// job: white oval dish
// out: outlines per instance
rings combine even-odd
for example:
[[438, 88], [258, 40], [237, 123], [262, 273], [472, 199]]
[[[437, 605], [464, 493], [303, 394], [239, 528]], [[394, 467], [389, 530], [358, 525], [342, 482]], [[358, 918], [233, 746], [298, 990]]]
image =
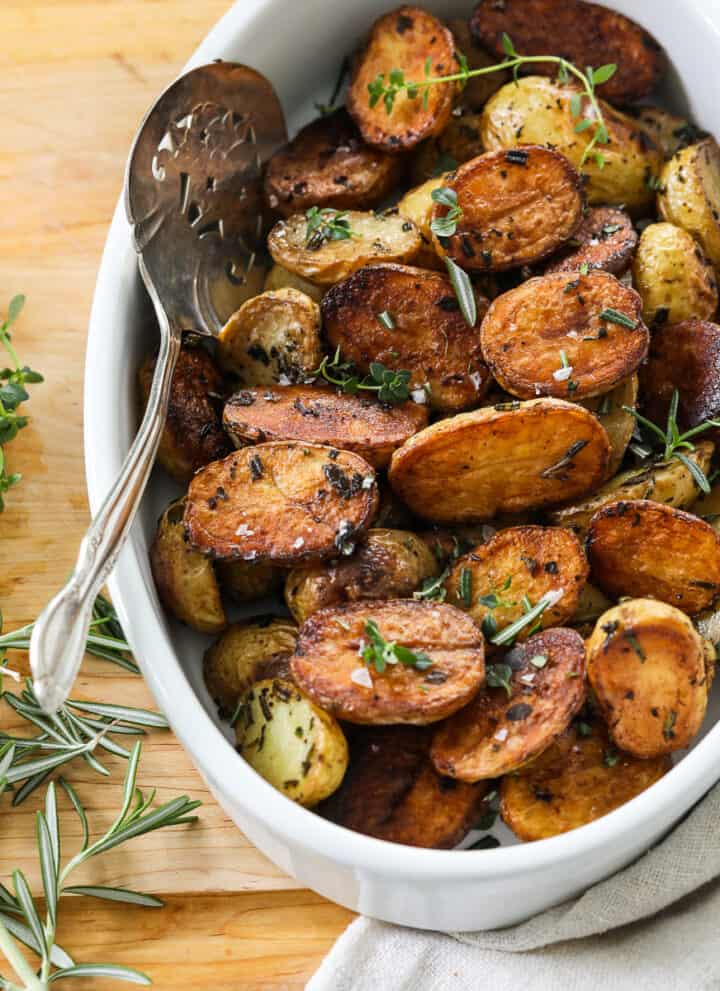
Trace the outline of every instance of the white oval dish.
[[[720, 772], [720, 704], [716, 696], [699, 740], [673, 771], [636, 799], [593, 824], [552, 839], [482, 851], [434, 851], [401, 846], [366, 837], [337, 826], [289, 801], [265, 782], [240, 758], [222, 729], [202, 682], [201, 659], [207, 640], [167, 620], [157, 599], [148, 563], [148, 547], [160, 510], [177, 490], [157, 471], [109, 584], [121, 621], [155, 698], [219, 802], [252, 842], [283, 870], [330, 899], [368, 915], [414, 927], [445, 930], [488, 929], [512, 924], [571, 896], [630, 862], [664, 834], [716, 781]], [[291, 131], [312, 115], [312, 99], [327, 98], [342, 55], [354, 47], [374, 18], [392, 6], [390, 0], [353, 0], [353, 4], [333, 4], [323, 0], [239, 0], [199, 47], [187, 68], [219, 58], [244, 62], [264, 72], [275, 86], [285, 108]], [[136, 430], [136, 368], [154, 342], [142, 333], [142, 292], [127, 222], [120, 202], [113, 219], [98, 278], [89, 329], [85, 385], [85, 456], [90, 505], [95, 513], [118, 472]], [[674, 79], [675, 102], [684, 103], [698, 123], [720, 136], [720, 111], [714, 67], [720, 53], [720, 0], [614, 0], [606, 4], [638, 20], [668, 49], [683, 84]], [[428, 2], [425, 6], [444, 16], [468, 15], [472, 2]]]

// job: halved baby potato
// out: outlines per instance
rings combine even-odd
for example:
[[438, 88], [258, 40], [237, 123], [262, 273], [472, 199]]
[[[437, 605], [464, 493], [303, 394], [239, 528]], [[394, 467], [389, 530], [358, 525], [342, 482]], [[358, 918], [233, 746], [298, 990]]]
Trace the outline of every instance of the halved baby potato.
[[235, 726], [238, 751], [253, 769], [287, 797], [305, 806], [315, 805], [333, 793], [341, 783], [348, 764], [348, 749], [346, 739], [337, 721], [316, 705], [292, 683], [278, 679], [267, 679], [254, 683], [242, 698]]
[[198, 472], [189, 487], [184, 520], [191, 546], [212, 557], [291, 566], [302, 561], [351, 552], [356, 539], [370, 524], [377, 508], [378, 496], [374, 470], [356, 454], [318, 445], [295, 442], [271, 442], [240, 450]]
[[[378, 602], [361, 602], [323, 609], [311, 615], [301, 628], [291, 667], [294, 680], [316, 703], [337, 717], [353, 723], [382, 725], [407, 723], [421, 725], [438, 721], [462, 708], [477, 692], [484, 679], [483, 635], [470, 617], [449, 605], [409, 600], [390, 600]], [[375, 631], [390, 645], [398, 645], [406, 659], [387, 664], [381, 672], [382, 658], [367, 666], [361, 652], [372, 643]], [[410, 664], [410, 651], [419, 663]]]
[[679, 395], [678, 422], [682, 428], [694, 427], [708, 419], [715, 419], [720, 413], [720, 325], [706, 321], [688, 320], [678, 324], [658, 327], [653, 333], [646, 366], [640, 371], [645, 415], [661, 426], [665, 424], [673, 392], [677, 388]]
[[630, 218], [623, 210], [611, 207], [597, 207], [587, 210], [582, 223], [566, 246], [545, 266], [545, 274], [560, 272], [577, 272], [585, 268], [589, 270], [599, 269], [617, 275], [625, 271], [632, 260], [638, 241], [638, 236]]
[[315, 301], [320, 302], [324, 293], [323, 289], [306, 279], [278, 264], [273, 264], [265, 277], [264, 284], [261, 291], [277, 290], [288, 288], [297, 289]]
[[263, 389], [245, 389], [233, 395], [224, 406], [223, 421], [225, 430], [237, 447], [277, 440], [293, 440], [318, 443], [357, 453], [376, 469], [387, 466], [394, 450], [428, 423], [427, 407], [410, 402], [390, 408], [363, 394], [343, 394], [332, 388], [299, 385]]
[[587, 546], [593, 580], [610, 596], [655, 597], [692, 615], [706, 608], [720, 595], [720, 537], [709, 524], [689, 513], [653, 501], [639, 499], [611, 503], [595, 514], [590, 523]]
[[498, 512], [516, 512], [551, 505], [592, 491], [605, 476], [610, 450], [607, 433], [594, 416], [580, 406], [555, 399], [537, 399], [525, 403], [515, 402], [477, 410], [442, 420], [419, 432], [393, 454], [389, 476], [391, 484], [402, 500], [420, 517], [442, 523], [491, 520]]
[[[464, 18], [451, 18], [446, 23], [454, 37], [456, 49], [464, 55], [471, 70], [497, 65], [498, 60], [486, 47], [479, 43], [471, 31], [469, 21]], [[509, 69], [475, 77], [468, 79], [461, 93], [461, 105], [469, 107], [473, 110], [481, 110], [491, 95], [511, 79]]]
[[460, 164], [481, 154], [483, 150], [480, 135], [480, 114], [466, 109], [462, 105], [455, 108], [447, 125], [440, 134], [423, 142], [413, 153], [410, 177], [413, 182], [422, 183], [454, 168]]
[[712, 136], [677, 152], [666, 164], [660, 176], [660, 186], [657, 199], [659, 212], [662, 218], [686, 230], [699, 241], [706, 254], [716, 269], [720, 269], [720, 147]]
[[655, 599], [639, 598], [624, 602], [600, 616], [587, 645], [588, 678], [613, 740], [622, 750], [641, 758], [653, 758], [686, 747], [698, 731], [705, 715], [708, 691], [703, 641], [687, 616], [677, 608]]
[[505, 390], [522, 399], [543, 395], [574, 399], [604, 394], [634, 372], [647, 354], [650, 334], [641, 319], [641, 299], [634, 290], [623, 285], [609, 273], [594, 271], [585, 275], [578, 273], [556, 273], [528, 280], [494, 300], [483, 320], [481, 328], [482, 353], [495, 378]]
[[[462, 212], [454, 225], [454, 233], [447, 235], [433, 234], [438, 254], [446, 254], [466, 270], [499, 271], [535, 262], [551, 254], [577, 230], [582, 220], [584, 199], [581, 179], [577, 171], [563, 155], [542, 146], [525, 146], [517, 149], [488, 152], [461, 165], [444, 181], [444, 186], [455, 194], [457, 204], [451, 208]], [[432, 217], [437, 226], [447, 216], [451, 207], [436, 201]]]
[[421, 248], [413, 260], [417, 266], [424, 268], [446, 270], [435, 249], [432, 232], [430, 228], [435, 204], [432, 198], [433, 192], [444, 185], [447, 173], [445, 173], [428, 179], [420, 184], [408, 190], [398, 201], [397, 208], [400, 215], [413, 223], [419, 231], [422, 241]]
[[[450, 281], [445, 275], [413, 267], [390, 264], [377, 264], [363, 268], [327, 292], [321, 304], [324, 332], [332, 347], [341, 349], [342, 355], [365, 374], [373, 362], [379, 362], [391, 369], [411, 371], [410, 387], [422, 394], [426, 387], [430, 406], [441, 411], [455, 411], [477, 403], [490, 384], [490, 375], [483, 360], [477, 329], [468, 325], [461, 312]], [[488, 302], [481, 297], [477, 300], [480, 320]], [[386, 314], [386, 323], [379, 319], [381, 314]]]
[[557, 628], [543, 631], [511, 649], [501, 661], [507, 668], [509, 687], [484, 688], [468, 706], [443, 723], [433, 738], [431, 756], [436, 769], [441, 773], [468, 782], [490, 779], [512, 772], [543, 752], [566, 728], [585, 700], [585, 650], [582, 638], [575, 630]]
[[707, 134], [686, 119], [675, 115], [663, 108], [651, 105], [637, 107], [633, 113], [639, 124], [662, 149], [666, 159], [671, 158], [675, 153], [707, 136]]
[[674, 324], [691, 319], [705, 320], [713, 318], [718, 306], [717, 280], [712, 266], [695, 240], [687, 231], [671, 223], [658, 223], [647, 226], [642, 232], [633, 265], [633, 282], [642, 298], [644, 321], [649, 325], [657, 322]]
[[366, 48], [356, 61], [348, 92], [347, 107], [367, 143], [389, 151], [400, 152], [412, 147], [423, 139], [441, 132], [449, 120], [456, 91], [455, 83], [429, 86], [425, 100], [422, 93], [412, 99], [404, 92], [397, 93], [393, 106], [388, 110], [383, 99], [371, 98], [369, 87], [382, 75], [387, 83], [392, 70], [401, 68], [408, 83], [425, 79], [426, 64], [430, 65], [433, 76], [449, 75], [457, 69], [453, 36], [445, 26], [428, 12], [418, 7], [404, 5], [382, 16], [373, 24]]
[[607, 471], [608, 477], [612, 477], [617, 471], [622, 461], [636, 425], [635, 417], [624, 408], [634, 409], [637, 405], [638, 393], [638, 376], [634, 373], [609, 392], [600, 396], [585, 398], [580, 404], [596, 415], [606, 431], [610, 441], [611, 453]]

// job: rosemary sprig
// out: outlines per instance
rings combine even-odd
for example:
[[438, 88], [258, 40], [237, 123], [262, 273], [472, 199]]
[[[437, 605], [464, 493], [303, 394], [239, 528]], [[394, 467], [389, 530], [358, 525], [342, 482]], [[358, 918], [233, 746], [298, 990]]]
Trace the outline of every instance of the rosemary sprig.
[[[563, 589], [546, 592], [535, 605], [531, 606], [527, 599], [523, 600], [524, 615], [490, 638], [493, 645], [505, 645], [513, 643], [520, 632], [540, 617], [548, 607], [554, 605], [564, 594]], [[530, 633], [535, 631], [531, 629]]]
[[346, 212], [341, 212], [333, 208], [312, 206], [306, 212], [306, 248], [317, 251], [326, 241], [344, 240], [359, 236], [352, 229]]
[[354, 394], [360, 391], [371, 391], [376, 393], [380, 402], [391, 404], [405, 403], [410, 397], [409, 387], [411, 372], [406, 370], [393, 370], [386, 368], [381, 362], [372, 362], [369, 367], [369, 375], [361, 378], [357, 374], [353, 364], [342, 360], [340, 348], [338, 347], [333, 357], [324, 356], [319, 367], [310, 373], [309, 379], [321, 377], [345, 393]]
[[364, 630], [369, 642], [362, 646], [361, 655], [367, 667], [374, 666], [376, 672], [380, 674], [384, 673], [387, 665], [393, 665], [400, 663], [407, 667], [413, 667], [421, 671], [427, 669], [434, 663], [428, 655], [421, 651], [413, 651], [394, 642], [386, 641], [374, 620], [367, 620]]

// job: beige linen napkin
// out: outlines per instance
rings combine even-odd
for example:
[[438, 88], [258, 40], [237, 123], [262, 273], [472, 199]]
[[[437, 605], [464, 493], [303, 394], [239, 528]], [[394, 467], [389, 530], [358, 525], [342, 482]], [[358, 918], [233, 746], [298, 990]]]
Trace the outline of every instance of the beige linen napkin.
[[627, 868], [576, 898], [516, 926], [488, 932], [439, 934], [403, 928], [363, 918], [353, 923], [334, 946], [305, 991], [454, 991], [487, 988], [493, 991], [596, 991], [707, 991], [720, 989], [720, 881], [716, 881], [720, 873], [720, 788], [718, 784], [662, 842]]

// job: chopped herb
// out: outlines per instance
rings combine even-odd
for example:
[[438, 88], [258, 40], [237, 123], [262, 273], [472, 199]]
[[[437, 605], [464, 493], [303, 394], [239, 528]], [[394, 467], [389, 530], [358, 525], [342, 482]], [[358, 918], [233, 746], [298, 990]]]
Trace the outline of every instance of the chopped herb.
[[533, 707], [527, 703], [519, 703], [510, 707], [505, 714], [506, 718], [510, 721], [521, 721], [527, 718], [533, 711]]
[[385, 310], [377, 314], [377, 320], [385, 329], [392, 330], [395, 328], [395, 323], [391, 314], [386, 310]]
[[636, 329], [640, 321], [635, 320], [624, 313], [613, 308], [605, 308], [599, 315], [599, 319], [608, 322], [610, 322], [629, 329]]
[[566, 477], [565, 470], [570, 467], [575, 467], [572, 463], [575, 456], [588, 444], [588, 440], [580, 440], [573, 443], [568, 449], [561, 459], [541, 472], [540, 477], [545, 479], [552, 478], [558, 478], [562, 479]]
[[669, 741], [675, 736], [674, 729], [677, 718], [677, 712], [674, 710], [670, 710], [663, 724], [663, 737]]
[[249, 463], [250, 472], [252, 481], [256, 481], [263, 477], [264, 469], [262, 461], [259, 455], [255, 454], [250, 458]]
[[588, 263], [582, 263], [579, 270], [581, 275], [586, 276], [588, 275], [589, 271], [589, 267]]
[[615, 766], [618, 762], [619, 758], [618, 752], [610, 748], [605, 751], [603, 758], [603, 762], [606, 767], [611, 768]]
[[313, 250], [319, 249], [325, 242], [348, 239], [359, 236], [351, 228], [347, 213], [328, 207], [321, 208], [312, 205], [306, 212], [306, 248]]
[[646, 659], [646, 655], [635, 635], [631, 630], [625, 630], [623, 633], [624, 638], [626, 639], [642, 663], [644, 663]]
[[472, 573], [470, 569], [463, 567], [460, 572], [459, 587], [459, 596], [464, 606], [469, 609], [472, 604]]
[[581, 721], [576, 724], [576, 728], [579, 736], [584, 737], [590, 737], [592, 734], [592, 728], [587, 722]]
[[548, 659], [546, 655], [536, 655], [531, 658], [529, 663], [535, 667], [541, 669], [545, 667], [547, 663]]
[[474, 327], [477, 322], [477, 306], [472, 284], [467, 273], [447, 255], [445, 261], [451, 283], [457, 299], [462, 315], [469, 326]]
[[421, 588], [413, 593], [413, 598], [417, 600], [444, 602], [447, 596], [447, 590], [444, 584], [450, 573], [450, 566], [448, 566], [436, 577], [432, 578], [428, 578], [423, 581]]
[[510, 665], [499, 663], [497, 664], [490, 664], [486, 666], [486, 683], [488, 687], [495, 688], [502, 688], [506, 691], [508, 698], [512, 697], [512, 686], [511, 684], [512, 672]]
[[511, 164], [516, 164], [526, 166], [529, 158], [529, 152], [522, 149], [509, 149], [505, 155], [505, 161]]
[[441, 217], [436, 217], [431, 221], [430, 230], [438, 237], [451, 237], [456, 233], [457, 223], [463, 216], [463, 211], [458, 203], [456, 191], [448, 187], [440, 187], [432, 191], [431, 198], [434, 202], [448, 208], [446, 214]]
[[481, 629], [486, 639], [491, 640], [497, 633], [497, 623], [492, 613], [488, 613], [483, 619], [481, 625]]
[[374, 620], [368, 620], [365, 625], [364, 630], [369, 642], [362, 650], [362, 658], [369, 667], [374, 665], [375, 671], [380, 674], [384, 673], [387, 665], [394, 665], [398, 662], [407, 667], [413, 667], [420, 671], [425, 670], [434, 664], [433, 660], [428, 655], [421, 651], [415, 652], [406, 647], [385, 640]]
[[496, 645], [503, 645], [513, 642], [519, 633], [541, 616], [548, 607], [555, 604], [562, 596], [562, 589], [545, 593], [535, 606], [534, 606], [519, 619], [505, 628], [499, 633], [490, 638], [492, 643]]

